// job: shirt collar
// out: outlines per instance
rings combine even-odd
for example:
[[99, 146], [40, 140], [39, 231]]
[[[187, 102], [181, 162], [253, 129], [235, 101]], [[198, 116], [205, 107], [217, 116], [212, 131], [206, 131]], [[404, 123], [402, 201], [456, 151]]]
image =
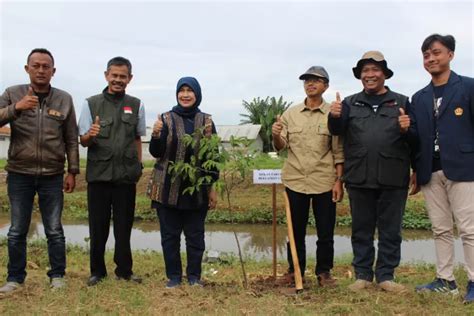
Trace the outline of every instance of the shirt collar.
[[328, 104], [323, 97], [321, 105], [317, 108], [315, 109], [311, 109], [306, 106], [306, 97], [302, 104], [302, 106], [300, 110], [300, 112], [309, 111], [319, 111], [323, 113], [325, 115], [328, 110]]

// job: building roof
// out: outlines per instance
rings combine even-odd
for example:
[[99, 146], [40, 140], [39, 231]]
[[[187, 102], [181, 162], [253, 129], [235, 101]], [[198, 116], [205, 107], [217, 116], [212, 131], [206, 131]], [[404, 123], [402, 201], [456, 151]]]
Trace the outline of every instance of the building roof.
[[[246, 137], [251, 140], [255, 140], [259, 135], [260, 130], [262, 125], [244, 124], [246, 125], [217, 125], [216, 128], [218, 135], [221, 139], [221, 141], [225, 142], [229, 142], [231, 136], [238, 137]], [[152, 131], [152, 127], [147, 127], [146, 132], [146, 137], [141, 137], [141, 141], [147, 143], [149, 142], [151, 137]]]
[[245, 137], [251, 140], [256, 140], [259, 135], [260, 130], [262, 125], [244, 124], [246, 125], [216, 125], [216, 129], [219, 136], [223, 142], [229, 142], [231, 136], [238, 137]]

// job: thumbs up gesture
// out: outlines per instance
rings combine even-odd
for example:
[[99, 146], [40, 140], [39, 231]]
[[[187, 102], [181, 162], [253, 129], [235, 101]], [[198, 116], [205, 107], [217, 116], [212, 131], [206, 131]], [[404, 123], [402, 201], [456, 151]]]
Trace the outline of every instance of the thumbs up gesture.
[[21, 111], [33, 109], [39, 106], [39, 101], [38, 97], [34, 94], [33, 88], [30, 86], [28, 89], [27, 95], [24, 96], [20, 101], [15, 104], [15, 110]]
[[153, 130], [152, 135], [154, 137], [159, 137], [162, 129], [163, 127], [163, 122], [160, 114], [158, 114], [157, 119], [155, 122], [153, 126]]
[[410, 125], [410, 119], [409, 115], [405, 114], [405, 110], [403, 108], [399, 108], [399, 113], [398, 122], [400, 127], [400, 131], [401, 133], [405, 133], [407, 132]]
[[339, 92], [336, 92], [336, 101], [334, 101], [331, 103], [330, 112], [331, 116], [335, 118], [340, 118], [342, 113], [342, 103], [341, 98]]
[[99, 116], [96, 116], [94, 122], [91, 126], [88, 133], [90, 137], [96, 137], [100, 132], [100, 120]]
[[281, 121], [281, 116], [279, 115], [276, 116], [276, 121], [273, 123], [272, 128], [272, 134], [274, 138], [277, 137], [279, 137], [281, 132], [283, 128], [283, 125]]

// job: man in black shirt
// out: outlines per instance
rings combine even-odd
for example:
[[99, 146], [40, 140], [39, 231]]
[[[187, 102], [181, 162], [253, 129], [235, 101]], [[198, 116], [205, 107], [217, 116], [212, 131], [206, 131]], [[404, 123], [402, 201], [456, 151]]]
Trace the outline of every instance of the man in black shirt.
[[[400, 263], [401, 225], [408, 191], [410, 160], [410, 139], [407, 132], [410, 125], [410, 117], [406, 114], [410, 109], [407, 97], [392, 91], [383, 84], [394, 74], [388, 67], [383, 55], [377, 51], [370, 51], [364, 54], [353, 69], [354, 76], [363, 83], [363, 91], [346, 98], [341, 102], [338, 93], [336, 101], [332, 103], [328, 122], [331, 133], [335, 135], [343, 135], [345, 159], [343, 179], [349, 195], [352, 217], [352, 244], [354, 256], [353, 264], [357, 281], [348, 287], [354, 291], [359, 291], [371, 286], [375, 273], [375, 279], [381, 289], [390, 292], [405, 292], [405, 286], [394, 282], [394, 270]], [[376, 266], [374, 274], [373, 268], [375, 253], [373, 240], [376, 227], [379, 240]]]

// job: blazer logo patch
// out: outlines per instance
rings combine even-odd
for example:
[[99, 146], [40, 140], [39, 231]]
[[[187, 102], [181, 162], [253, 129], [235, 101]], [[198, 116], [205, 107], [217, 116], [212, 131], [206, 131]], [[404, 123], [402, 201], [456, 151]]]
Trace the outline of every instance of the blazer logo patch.
[[454, 111], [455, 115], [458, 116], [462, 116], [463, 114], [463, 109], [461, 107], [457, 107]]

